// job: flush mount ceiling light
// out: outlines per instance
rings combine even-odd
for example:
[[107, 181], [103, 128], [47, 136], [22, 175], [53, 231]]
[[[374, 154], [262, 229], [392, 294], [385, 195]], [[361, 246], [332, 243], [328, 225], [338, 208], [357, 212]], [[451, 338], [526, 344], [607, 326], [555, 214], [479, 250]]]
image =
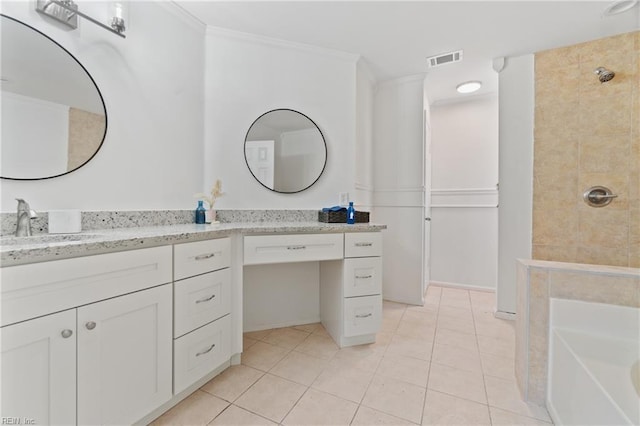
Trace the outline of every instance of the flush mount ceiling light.
[[470, 81], [462, 83], [461, 83], [455, 87], [458, 92], [463, 94], [472, 93], [478, 90], [479, 90], [482, 85], [483, 84], [479, 81]]
[[623, 13], [629, 10], [638, 4], [638, 0], [616, 0], [611, 3], [604, 11], [602, 16], [611, 16]]

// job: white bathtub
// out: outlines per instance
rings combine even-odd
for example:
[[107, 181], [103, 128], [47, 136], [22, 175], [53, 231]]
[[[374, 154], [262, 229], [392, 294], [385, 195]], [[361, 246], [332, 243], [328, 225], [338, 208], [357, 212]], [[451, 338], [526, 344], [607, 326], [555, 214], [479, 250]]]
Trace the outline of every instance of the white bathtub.
[[561, 299], [551, 299], [547, 407], [555, 425], [640, 425], [640, 369], [638, 365], [640, 358], [640, 309], [628, 307]]

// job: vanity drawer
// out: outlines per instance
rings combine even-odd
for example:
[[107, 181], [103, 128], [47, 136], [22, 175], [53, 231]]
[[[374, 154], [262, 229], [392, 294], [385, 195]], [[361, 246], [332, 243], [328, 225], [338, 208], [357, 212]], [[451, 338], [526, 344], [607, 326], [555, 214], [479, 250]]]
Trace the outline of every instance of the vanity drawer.
[[174, 337], [179, 337], [230, 312], [230, 284], [231, 276], [229, 268], [174, 282]]
[[175, 340], [174, 341], [174, 394], [177, 394], [230, 359], [230, 315], [228, 315]]
[[348, 298], [344, 298], [344, 336], [349, 337], [376, 333], [379, 329], [381, 325], [382, 299], [380, 295], [368, 296]]
[[248, 236], [244, 236], [244, 265], [258, 264], [281, 263], [343, 259], [343, 234], [308, 234], [286, 235]]
[[378, 257], [369, 257], [367, 258], [348, 258], [344, 260], [344, 273], [343, 296], [348, 297], [374, 295], [381, 294], [382, 274], [382, 258]]
[[382, 234], [379, 232], [366, 232], [364, 233], [345, 233], [345, 257], [361, 257], [382, 256]]
[[2, 283], [0, 297], [2, 326], [64, 310], [171, 282], [171, 246], [157, 247], [89, 256], [1, 268], [0, 279]]
[[177, 280], [220, 269], [230, 266], [230, 238], [220, 238], [211, 240], [201, 241], [174, 245], [174, 278]]

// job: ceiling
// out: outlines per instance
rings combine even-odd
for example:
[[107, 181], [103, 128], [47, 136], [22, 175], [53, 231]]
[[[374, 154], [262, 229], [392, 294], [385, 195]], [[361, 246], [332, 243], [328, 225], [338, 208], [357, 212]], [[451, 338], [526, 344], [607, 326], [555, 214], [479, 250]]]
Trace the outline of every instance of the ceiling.
[[[460, 98], [454, 89], [458, 83], [469, 80], [481, 80], [485, 84], [477, 93], [497, 93], [497, 75], [492, 68], [492, 59], [500, 57], [515, 56], [582, 42], [640, 29], [640, 7], [637, 5], [625, 13], [612, 16], [602, 16], [610, 1], [356, 1], [209, 1], [173, 0], [181, 7], [207, 25], [342, 51], [361, 55], [378, 82], [422, 73], [426, 73], [427, 94], [431, 103]], [[428, 70], [426, 57], [460, 49], [464, 50], [463, 61]]]

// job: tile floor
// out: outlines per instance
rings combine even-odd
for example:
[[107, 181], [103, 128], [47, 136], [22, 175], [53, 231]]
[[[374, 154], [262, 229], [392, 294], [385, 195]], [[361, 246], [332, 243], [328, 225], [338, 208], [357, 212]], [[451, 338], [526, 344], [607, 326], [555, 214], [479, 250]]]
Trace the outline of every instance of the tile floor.
[[514, 322], [493, 318], [494, 294], [488, 293], [430, 286], [424, 307], [419, 307], [390, 302], [384, 302], [383, 324], [375, 344], [339, 349], [319, 323], [245, 334], [242, 364], [228, 369], [155, 421], [153, 425], [379, 425], [548, 425], [551, 421], [545, 409], [527, 404], [521, 400], [514, 378]]

